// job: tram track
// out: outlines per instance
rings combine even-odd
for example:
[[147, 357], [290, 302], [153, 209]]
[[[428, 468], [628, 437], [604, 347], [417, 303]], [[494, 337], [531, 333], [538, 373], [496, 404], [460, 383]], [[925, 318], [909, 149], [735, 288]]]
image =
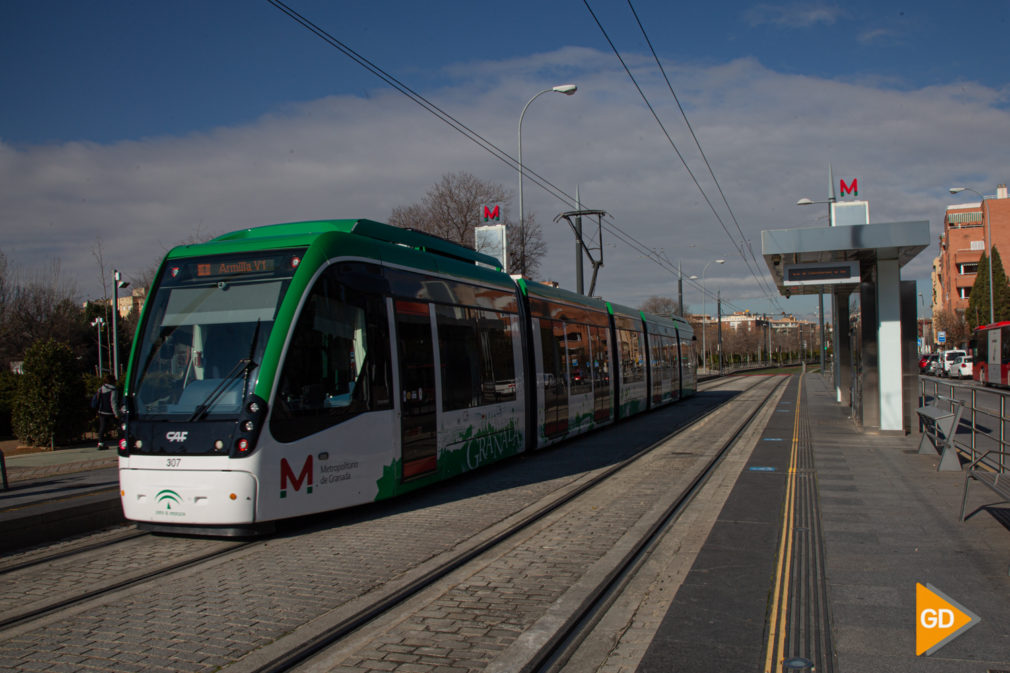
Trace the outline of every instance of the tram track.
[[[18, 567], [5, 569], [0, 577], [0, 585], [19, 582], [19, 573], [34, 571], [45, 565], [50, 566], [48, 575], [54, 579], [52, 593], [46, 591], [41, 599], [33, 601], [19, 600], [14, 592], [4, 591], [3, 595], [17, 603], [16, 607], [2, 605], [4, 611], [0, 621], [0, 631], [21, 626], [32, 621], [73, 607], [90, 600], [149, 582], [157, 581], [169, 575], [201, 564], [255, 543], [217, 540], [188, 540], [187, 544], [195, 543], [208, 549], [172, 562], [166, 562], [155, 570], [146, 569], [136, 573], [121, 573], [109, 574], [94, 584], [79, 588], [75, 585], [61, 596], [59, 587], [67, 584], [58, 577], [66, 573], [68, 565], [56, 566], [61, 561], [71, 561], [77, 565], [90, 553], [101, 551], [101, 558], [108, 558], [110, 553], [119, 553], [109, 549], [109, 543], [95, 543], [84, 548], [53, 555], [45, 559], [26, 563]], [[110, 544], [125, 545], [139, 538], [147, 537], [146, 532], [121, 537]]]
[[784, 389], [787, 379], [782, 378], [767, 394], [758, 406], [746, 416], [730, 437], [726, 439], [704, 467], [677, 499], [668, 506], [661, 517], [657, 518], [615, 568], [605, 582], [601, 582], [593, 591], [591, 600], [587, 601], [583, 610], [570, 616], [565, 628], [559, 630], [557, 636], [540, 648], [521, 670], [525, 673], [556, 673], [562, 671], [573, 655], [590, 635], [660, 543], [662, 537], [698, 495], [704, 485], [708, 483], [717, 468], [750, 428], [776, 393]]
[[[0, 661], [6, 665], [4, 641], [16, 641], [18, 637], [71, 616], [108, 610], [109, 601], [137, 602], [135, 597], [150, 591], [153, 602], [159, 587], [169, 583], [181, 586], [232, 565], [239, 566], [254, 559], [263, 558], [291, 544], [304, 545], [326, 544], [328, 523], [317, 529], [246, 543], [170, 538], [140, 534], [116, 542], [121, 547], [115, 552], [100, 542], [75, 554], [68, 553], [0, 568], [0, 582], [17, 583], [19, 575], [34, 575], [32, 593], [48, 596], [43, 600], [13, 600], [17, 605], [0, 606]], [[678, 430], [623, 461], [576, 476], [475, 534], [446, 545], [445, 551], [356, 593], [342, 603], [340, 608], [298, 625], [266, 647], [253, 647], [230, 666], [224, 661], [215, 663], [215, 668], [238, 671], [285, 670], [332, 645], [363, 626], [397, 610], [412, 597], [430, 589], [461, 568], [542, 524], [560, 509], [606, 481], [665, 442], [706, 422], [722, 408], [721, 404], [693, 418]], [[72, 583], [77, 591], [66, 593], [67, 578], [38, 581], [39, 574], [57, 576], [88, 561], [91, 555], [111, 568], [108, 578]], [[401, 502], [379, 506], [370, 515], [368, 508], [342, 520], [366, 521], [371, 516], [383, 517], [388, 509], [410, 510], [410, 505]], [[117, 559], [125, 558], [139, 564], [164, 556], [157, 570], [130, 574]], [[736, 394], [744, 394], [768, 379], [758, 378]], [[65, 595], [53, 598], [50, 584], [62, 586]]]
[[[759, 404], [739, 423], [728, 437], [658, 516], [650, 516], [650, 522], [642, 531], [640, 523], [628, 533], [633, 539], [615, 547], [620, 558], [607, 560], [599, 581], [578, 596], [562, 602], [564, 606], [545, 616], [514, 646], [484, 669], [490, 671], [558, 671], [593, 628], [655, 546], [659, 537], [693, 500], [725, 456], [775, 394], [783, 389], [786, 378], [772, 382]], [[444, 564], [417, 578], [411, 583], [347, 616], [299, 643], [279, 643], [279, 653], [272, 658], [259, 656], [225, 669], [234, 673], [275, 673], [292, 670], [327, 670], [344, 657], [325, 654], [328, 647], [342, 648], [345, 641], [353, 641], [356, 631], [386, 620], [394, 623], [405, 618], [395, 616], [408, 599], [421, 595], [442, 583], [453, 584], [453, 574], [468, 575], [465, 566], [524, 535], [536, 524], [554, 515], [564, 507], [588, 495], [619, 473], [713, 416], [716, 409], [617, 465], [589, 479], [553, 502], [541, 504], [539, 509]], [[530, 655], [530, 640], [542, 640]], [[758, 380], [746, 392], [760, 387], [764, 380]], [[312, 663], [312, 657], [322, 657], [325, 663]], [[573, 611], [567, 603], [577, 604]], [[354, 644], [348, 650], [362, 647]]]
[[104, 531], [57, 542], [46, 546], [27, 550], [0, 560], [0, 582], [5, 575], [18, 571], [41, 566], [63, 559], [72, 558], [76, 555], [99, 549], [106, 549], [111, 545], [147, 535], [131, 526], [123, 526], [110, 531]]

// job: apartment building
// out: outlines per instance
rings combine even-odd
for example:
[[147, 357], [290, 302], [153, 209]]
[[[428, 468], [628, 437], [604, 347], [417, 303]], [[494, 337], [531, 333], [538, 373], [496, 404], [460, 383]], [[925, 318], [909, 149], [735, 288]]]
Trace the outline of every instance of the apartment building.
[[[940, 310], [964, 312], [975, 280], [980, 259], [986, 248], [986, 229], [988, 228], [992, 243], [999, 253], [1005, 268], [1010, 261], [1010, 201], [1007, 185], [998, 185], [995, 195], [987, 196], [981, 201], [958, 203], [947, 206], [944, 217], [944, 229], [940, 239], [940, 255], [934, 260], [933, 279], [933, 309], [934, 317]], [[1005, 276], [1002, 280], [994, 278], [994, 282], [1008, 282]]]

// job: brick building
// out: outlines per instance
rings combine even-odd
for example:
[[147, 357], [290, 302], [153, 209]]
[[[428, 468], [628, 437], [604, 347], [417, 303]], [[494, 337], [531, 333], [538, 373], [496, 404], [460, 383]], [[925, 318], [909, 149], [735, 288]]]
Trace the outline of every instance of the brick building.
[[[1010, 261], [1010, 201], [1006, 185], [999, 185], [995, 195], [985, 197], [982, 202], [976, 201], [950, 205], [946, 208], [943, 233], [940, 238], [940, 253], [934, 262], [933, 279], [933, 317], [941, 310], [963, 312], [967, 308], [969, 295], [976, 278], [979, 261], [985, 249], [986, 225], [990, 228], [991, 241], [999, 253], [1005, 268]], [[994, 278], [993, 282], [1007, 282], [1006, 278], [1000, 279]]]

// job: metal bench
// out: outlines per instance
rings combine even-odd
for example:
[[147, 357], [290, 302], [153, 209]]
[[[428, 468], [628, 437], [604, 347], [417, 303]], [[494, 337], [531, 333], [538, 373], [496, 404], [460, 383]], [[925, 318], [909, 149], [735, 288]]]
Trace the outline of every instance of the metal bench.
[[969, 480], [974, 480], [986, 486], [1002, 497], [1002, 502], [1010, 502], [1010, 475], [982, 466], [982, 461], [991, 453], [1002, 453], [996, 449], [984, 453], [968, 465], [966, 469], [961, 511], [961, 521], [965, 521], [965, 513]]
[[[923, 435], [918, 448], [918, 454], [929, 454], [939, 451], [940, 459], [938, 471], [961, 470], [960, 462], [953, 442], [960, 420], [963, 409], [963, 403], [957, 399], [936, 395], [931, 403], [916, 409], [923, 426]], [[941, 402], [946, 403], [946, 407], [939, 406]]]

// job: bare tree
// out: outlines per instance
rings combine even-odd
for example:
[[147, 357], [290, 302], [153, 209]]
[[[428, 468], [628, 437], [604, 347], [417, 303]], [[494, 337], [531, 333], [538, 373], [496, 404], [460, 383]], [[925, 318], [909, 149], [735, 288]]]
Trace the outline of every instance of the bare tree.
[[669, 297], [651, 296], [643, 302], [639, 308], [643, 311], [657, 315], [665, 316], [676, 315], [680, 315], [680, 308], [677, 300]]
[[[447, 173], [429, 190], [420, 203], [394, 208], [389, 220], [392, 225], [421, 231], [441, 237], [472, 249], [475, 245], [474, 229], [482, 224], [480, 209], [482, 205], [507, 201], [512, 195], [500, 185], [482, 180], [469, 173]], [[525, 231], [519, 231], [519, 227], [504, 217], [509, 243], [509, 270], [530, 275], [536, 272], [546, 249], [539, 226], [532, 215], [526, 215]], [[521, 269], [520, 259], [525, 259], [525, 268]]]
[[507, 220], [507, 233], [509, 253], [508, 268], [510, 273], [516, 274], [532, 279], [539, 277], [540, 263], [547, 251], [547, 247], [540, 226], [532, 213], [524, 213], [524, 226], [520, 227], [518, 223]]
[[937, 330], [946, 332], [946, 343], [948, 348], [964, 345], [968, 343], [971, 332], [963, 315], [957, 311], [947, 310], [941, 310], [936, 313], [935, 321]]
[[79, 355], [83, 355], [88, 334], [79, 305], [75, 300], [76, 290], [73, 284], [62, 280], [59, 260], [54, 260], [49, 269], [36, 272], [32, 277], [24, 278], [19, 270], [8, 265], [6, 257], [0, 251], [0, 363], [7, 367], [11, 361], [22, 359], [27, 348], [36, 341], [51, 338], [70, 344]]

